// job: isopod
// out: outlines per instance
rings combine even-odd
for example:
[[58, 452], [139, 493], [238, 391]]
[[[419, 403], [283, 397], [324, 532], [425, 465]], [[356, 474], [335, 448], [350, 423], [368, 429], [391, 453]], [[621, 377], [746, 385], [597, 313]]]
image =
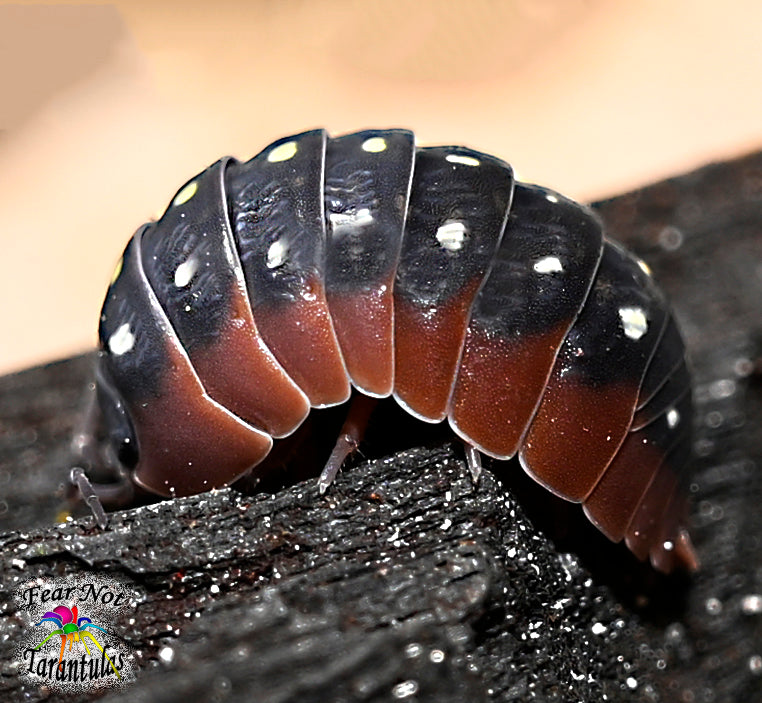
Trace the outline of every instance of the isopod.
[[424, 422], [448, 424], [466, 442], [473, 465], [481, 453], [504, 461], [517, 455], [525, 471], [554, 494], [581, 504], [590, 520], [612, 541], [624, 540], [633, 553], [663, 571], [697, 565], [686, 527], [686, 468], [690, 457], [692, 422], [691, 379], [677, 325], [646, 264], [604, 236], [601, 223], [590, 210], [546, 188], [515, 181], [511, 167], [500, 159], [460, 146], [417, 148], [410, 130], [368, 130], [333, 138], [320, 129], [277, 140], [248, 162], [222, 158], [181, 187], [160, 219], [141, 227], [129, 241], [106, 296], [100, 319], [96, 391], [98, 423], [123, 474], [145, 489], [161, 496], [186, 496], [229, 484], [255, 468], [270, 452], [274, 440], [294, 433], [312, 409], [346, 403], [353, 387], [366, 397], [393, 397], [401, 407]]

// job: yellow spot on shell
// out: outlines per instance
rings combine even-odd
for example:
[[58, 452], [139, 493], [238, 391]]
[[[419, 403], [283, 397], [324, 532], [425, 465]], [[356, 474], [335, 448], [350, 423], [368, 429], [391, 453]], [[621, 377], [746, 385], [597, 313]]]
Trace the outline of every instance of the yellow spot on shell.
[[111, 278], [111, 286], [115, 283], [121, 273], [123, 266], [123, 257], [120, 257], [116, 265]]
[[189, 201], [194, 196], [197, 191], [198, 187], [197, 181], [194, 180], [189, 183], [178, 192], [172, 203], [173, 206], [179, 206]]
[[289, 141], [275, 147], [267, 154], [267, 161], [272, 163], [285, 161], [291, 159], [297, 152], [297, 141]]
[[381, 137], [371, 137], [364, 141], [361, 146], [362, 150], [371, 153], [378, 153], [383, 151], [388, 147], [385, 139]]

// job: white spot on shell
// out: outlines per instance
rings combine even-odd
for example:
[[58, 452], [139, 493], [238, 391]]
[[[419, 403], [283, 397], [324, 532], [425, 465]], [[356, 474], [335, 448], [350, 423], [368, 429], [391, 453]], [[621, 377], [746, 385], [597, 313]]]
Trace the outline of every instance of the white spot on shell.
[[546, 200], [552, 203], [558, 203], [559, 201], [558, 196], [555, 196], [557, 195], [551, 193], [547, 193], [545, 197], [546, 197]]
[[352, 227], [352, 228], [365, 226], [373, 222], [373, 216], [369, 208], [364, 208], [354, 211], [349, 211], [341, 213], [330, 213], [329, 217], [333, 230]]
[[618, 311], [623, 330], [626, 336], [631, 339], [637, 341], [648, 331], [648, 321], [642, 308], [638, 307], [622, 307]]
[[187, 202], [196, 194], [198, 187], [198, 183], [194, 180], [189, 183], [180, 190], [175, 197], [172, 203], [173, 206], [178, 206]]
[[559, 258], [555, 256], [548, 256], [536, 261], [533, 266], [534, 271], [541, 274], [559, 273], [563, 271], [563, 267]]
[[362, 150], [371, 153], [378, 153], [387, 149], [387, 141], [382, 137], [371, 137], [364, 141], [361, 146]]
[[666, 415], [666, 420], [669, 428], [671, 429], [675, 428], [678, 424], [680, 420], [680, 413], [674, 408], [670, 408]]
[[176, 287], [181, 288], [186, 286], [190, 283], [198, 268], [198, 260], [194, 257], [189, 257], [186, 261], [180, 264], [177, 268], [174, 275], [174, 282]]
[[269, 248], [267, 254], [267, 259], [266, 264], [269, 269], [280, 267], [287, 260], [289, 251], [287, 243], [281, 238], [272, 243]]
[[296, 153], [298, 148], [296, 141], [288, 141], [273, 148], [267, 155], [267, 161], [271, 163], [286, 161], [292, 158]]
[[448, 154], [445, 158], [449, 163], [459, 164], [474, 167], [480, 165], [480, 161], [473, 157], [465, 155], [459, 154]]
[[124, 323], [109, 337], [108, 346], [111, 353], [116, 356], [120, 356], [128, 352], [134, 347], [135, 337], [128, 324]]
[[448, 221], [439, 227], [436, 234], [436, 239], [443, 248], [449, 251], [460, 251], [463, 247], [467, 236], [467, 232], [464, 223], [457, 221]]

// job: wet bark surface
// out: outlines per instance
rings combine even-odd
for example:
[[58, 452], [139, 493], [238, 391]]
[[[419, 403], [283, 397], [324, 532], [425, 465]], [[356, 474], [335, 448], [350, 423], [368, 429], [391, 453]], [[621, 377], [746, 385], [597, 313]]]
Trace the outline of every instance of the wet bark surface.
[[54, 690], [28, 683], [13, 652], [30, 625], [12, 595], [32, 579], [112, 578], [135, 596], [133, 607], [114, 615], [108, 626], [133, 652], [137, 679], [122, 689], [83, 687], [65, 699], [327, 701], [631, 700], [636, 701], [762, 701], [762, 480], [757, 463], [762, 451], [762, 154], [706, 168], [596, 205], [612, 235], [645, 258], [673, 303], [693, 360], [698, 414], [694, 479], [693, 535], [703, 566], [695, 576], [660, 576], [594, 531], [577, 507], [560, 502], [530, 482], [515, 463], [488, 462], [479, 486], [471, 484], [460, 445], [419, 438], [428, 445], [385, 456], [385, 437], [397, 436], [395, 415], [382, 410], [369, 445], [373, 458], [356, 460], [324, 497], [319, 495], [314, 478], [271, 493], [255, 494], [235, 488], [114, 513], [106, 530], [99, 530], [89, 515], [60, 523], [66, 504], [59, 489], [72, 463], [71, 438], [80, 422], [93, 359], [90, 354], [0, 379], [0, 699], [31, 701], [63, 698]]

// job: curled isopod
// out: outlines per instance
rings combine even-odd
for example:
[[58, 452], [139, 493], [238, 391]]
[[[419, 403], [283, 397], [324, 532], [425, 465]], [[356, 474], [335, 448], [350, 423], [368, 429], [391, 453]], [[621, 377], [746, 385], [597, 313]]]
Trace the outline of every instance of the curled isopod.
[[[590, 520], [613, 541], [624, 540], [634, 553], [665, 572], [677, 565], [695, 569], [696, 560], [686, 528], [686, 468], [690, 454], [692, 421], [691, 381], [680, 334], [667, 304], [644, 263], [604, 236], [601, 224], [590, 210], [546, 188], [517, 182], [508, 163], [462, 146], [416, 148], [411, 131], [393, 129], [365, 131], [332, 138], [320, 129], [281, 139], [245, 163], [224, 157], [182, 187], [159, 220], [142, 226], [129, 242], [108, 291], [101, 315], [94, 426], [108, 441], [113, 462], [140, 487], [163, 496], [189, 495], [225, 485], [258, 468], [276, 440], [294, 433], [312, 409], [346, 403], [353, 387], [363, 396], [392, 397], [414, 417], [434, 424], [445, 420], [468, 446], [472, 464], [481, 453], [503, 460], [517, 455], [526, 472], [556, 495], [582, 504]], [[340, 451], [327, 476], [328, 483], [347, 451]]]

